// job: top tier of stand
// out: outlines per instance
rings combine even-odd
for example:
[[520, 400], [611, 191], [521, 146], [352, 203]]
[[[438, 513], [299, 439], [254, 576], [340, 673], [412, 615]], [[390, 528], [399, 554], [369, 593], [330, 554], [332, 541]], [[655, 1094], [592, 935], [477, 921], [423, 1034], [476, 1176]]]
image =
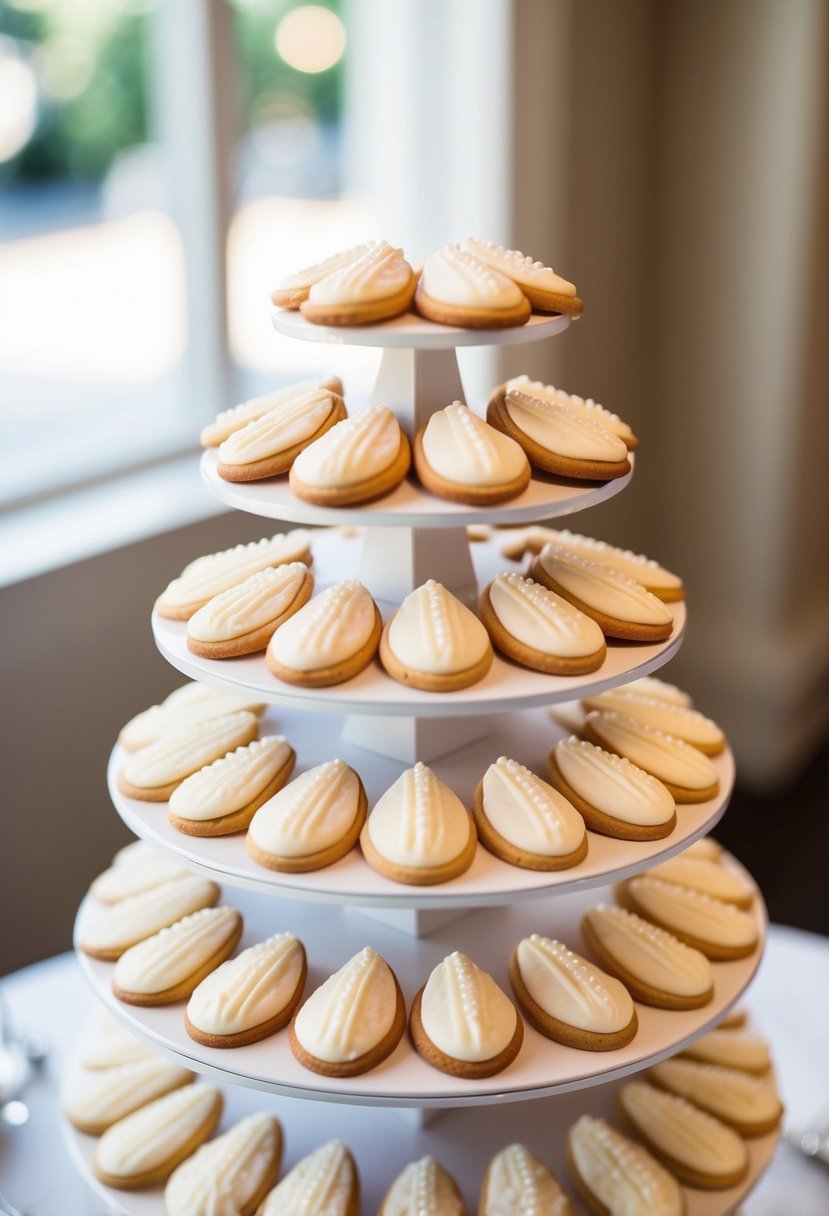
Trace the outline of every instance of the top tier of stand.
[[558, 335], [568, 328], [571, 319], [564, 315], [534, 314], [524, 326], [485, 330], [442, 325], [429, 321], [412, 312], [375, 325], [344, 327], [325, 326], [311, 323], [298, 311], [272, 309], [273, 327], [284, 336], [300, 340], [340, 346], [360, 346], [388, 349], [401, 348], [423, 351], [442, 351], [465, 347], [508, 345], [540, 340]]

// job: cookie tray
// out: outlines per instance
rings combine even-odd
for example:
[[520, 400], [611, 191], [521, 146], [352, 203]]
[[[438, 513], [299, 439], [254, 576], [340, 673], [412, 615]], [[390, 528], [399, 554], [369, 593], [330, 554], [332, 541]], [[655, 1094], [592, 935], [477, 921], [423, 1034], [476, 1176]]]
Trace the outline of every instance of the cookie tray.
[[525, 325], [486, 330], [437, 324], [411, 312], [378, 324], [348, 327], [318, 325], [310, 322], [298, 311], [273, 308], [271, 312], [273, 328], [281, 335], [295, 339], [338, 346], [352, 346], [423, 351], [449, 351], [457, 348], [521, 344], [546, 339], [563, 333], [572, 322], [567, 315], [534, 313]]

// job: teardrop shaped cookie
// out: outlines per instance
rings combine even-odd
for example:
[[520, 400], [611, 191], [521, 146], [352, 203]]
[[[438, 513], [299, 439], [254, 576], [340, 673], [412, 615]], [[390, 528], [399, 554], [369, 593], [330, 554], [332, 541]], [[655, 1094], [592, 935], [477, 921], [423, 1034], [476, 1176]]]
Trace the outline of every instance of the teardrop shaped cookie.
[[526, 324], [532, 314], [529, 300], [512, 280], [457, 245], [448, 245], [426, 257], [415, 296], [416, 310], [426, 318], [440, 324], [470, 328], [503, 328]]
[[89, 889], [89, 894], [101, 904], [112, 905], [176, 878], [187, 876], [189, 872], [170, 857], [152, 850], [148, 855], [141, 854], [123, 864], [114, 864], [94, 879]]
[[727, 1124], [743, 1136], [751, 1137], [765, 1134], [779, 1125], [783, 1111], [773, 1077], [769, 1074], [760, 1078], [739, 1070], [687, 1059], [673, 1058], [651, 1067], [646, 1075], [654, 1084], [686, 1099]]
[[164, 735], [218, 717], [244, 710], [259, 715], [264, 711], [265, 704], [249, 695], [224, 692], [196, 682], [190, 682], [173, 691], [161, 704], [152, 706], [136, 715], [123, 727], [118, 736], [119, 745], [129, 752], [137, 751], [160, 739]]
[[223, 480], [236, 483], [260, 480], [286, 473], [299, 453], [347, 416], [345, 405], [341, 397], [325, 389], [318, 388], [296, 396], [276, 409], [257, 418], [234, 432], [218, 446], [216, 472]]
[[305, 772], [288, 784], [257, 810], [250, 824], [246, 841], [247, 851], [258, 863], [274, 870], [293, 873], [310, 871], [330, 865], [346, 855], [356, 844], [365, 820], [367, 801], [363, 786], [358, 774], [340, 759], [334, 759]]
[[259, 724], [255, 716], [246, 710], [196, 724], [163, 736], [156, 742], [129, 755], [117, 776], [117, 785], [120, 792], [126, 796], [143, 801], [166, 801], [174, 791], [187, 777], [239, 747], [247, 745], [258, 736]]
[[171, 794], [168, 807], [168, 821], [178, 831], [191, 836], [218, 836], [246, 830], [255, 812], [283, 786], [290, 776], [295, 762], [295, 753], [283, 736], [266, 736], [231, 752], [186, 778]]
[[175, 1169], [164, 1189], [165, 1216], [212, 1216], [223, 1210], [238, 1212], [240, 1216], [253, 1216], [277, 1178], [282, 1157], [283, 1137], [280, 1122], [270, 1114], [256, 1114], [243, 1119], [222, 1135], [204, 1145]]
[[296, 310], [307, 297], [312, 286], [337, 271], [356, 262], [360, 257], [380, 243], [376, 241], [368, 241], [339, 251], [320, 261], [282, 278], [279, 284], [271, 293], [271, 300], [275, 307]]
[[199, 909], [212, 906], [218, 901], [220, 890], [217, 885], [197, 875], [188, 874], [171, 880], [108, 907], [80, 932], [76, 943], [78, 948], [90, 956], [107, 961], [116, 961], [126, 949]]
[[716, 796], [720, 788], [718, 774], [710, 759], [697, 749], [672, 736], [617, 712], [590, 712], [587, 717], [583, 729], [584, 737], [601, 747], [625, 757], [657, 778], [665, 785], [677, 803], [692, 803], [708, 801]]
[[552, 871], [572, 867], [587, 856], [588, 844], [584, 821], [567, 799], [525, 767], [513, 759], [502, 756], [488, 768], [474, 795], [473, 813], [481, 840], [488, 850], [510, 864], [536, 871]]
[[430, 1156], [424, 1157], [407, 1165], [393, 1181], [380, 1205], [377, 1216], [465, 1216], [465, 1208], [456, 1182], [440, 1163]]
[[644, 723], [684, 741], [710, 756], [718, 755], [724, 750], [726, 742], [724, 734], [715, 722], [692, 708], [637, 689], [629, 685], [592, 696], [582, 698], [582, 704], [586, 710], [615, 711]]
[[91, 1070], [107, 1069], [117, 1065], [151, 1057], [155, 1054], [151, 1048], [127, 1029], [100, 1005], [84, 1030], [78, 1055], [78, 1062], [81, 1068]]
[[654, 1159], [648, 1151], [600, 1119], [583, 1114], [570, 1130], [567, 1140], [567, 1159], [579, 1190], [593, 1211], [625, 1212], [625, 1216], [683, 1216], [684, 1202], [681, 1190], [675, 1178]]
[[546, 312], [565, 313], [574, 317], [580, 316], [583, 310], [583, 302], [577, 297], [575, 285], [564, 279], [549, 267], [518, 250], [513, 250], [494, 243], [473, 238], [468, 238], [461, 243], [462, 248], [517, 284], [535, 309]]
[[577, 808], [592, 831], [626, 840], [655, 840], [668, 836], [676, 826], [676, 812], [674, 798], [661, 781], [626, 759], [584, 740], [572, 736], [558, 742], [548, 755], [548, 764], [552, 785]]
[[638, 582], [599, 562], [586, 559], [579, 554], [560, 546], [547, 545], [531, 565], [531, 573], [536, 580], [596, 621], [606, 636], [632, 641], [649, 642], [663, 641], [670, 637], [674, 627], [673, 615], [667, 606]]
[[341, 1142], [334, 1140], [322, 1145], [298, 1162], [268, 1196], [258, 1216], [321, 1216], [359, 1216], [359, 1182], [355, 1162], [350, 1152]]
[[715, 860], [687, 855], [687, 851], [650, 869], [647, 876], [679, 885], [745, 909], [750, 908], [755, 898], [756, 890], [752, 882], [740, 872]]
[[568, 676], [588, 673], [599, 669], [606, 656], [606, 645], [601, 629], [592, 619], [543, 586], [516, 573], [504, 573], [498, 575], [483, 591], [480, 604], [480, 616], [496, 648], [509, 658], [523, 666], [551, 674]]
[[595, 420], [555, 402], [541, 399], [518, 389], [503, 386], [495, 390], [488, 402], [486, 416], [488, 423], [520, 444], [532, 466], [557, 476], [594, 481], [606, 481], [627, 475], [632, 470], [625, 441]]
[[148, 1057], [83, 1074], [75, 1079], [71, 1088], [64, 1098], [64, 1114], [76, 1129], [91, 1135], [100, 1135], [109, 1127], [148, 1102], [194, 1081], [194, 1073], [154, 1053]]
[[552, 1170], [523, 1144], [515, 1143], [508, 1145], [495, 1155], [490, 1162], [483, 1180], [478, 1211], [479, 1216], [573, 1216], [571, 1204]]
[[542, 382], [533, 380], [524, 374], [507, 380], [506, 387], [507, 392], [515, 390], [528, 396], [558, 404], [583, 417], [600, 425], [622, 439], [628, 451], [638, 449], [638, 441], [630, 426], [614, 413], [590, 398], [586, 399]]
[[430, 691], [451, 691], [467, 687], [483, 679], [492, 664], [492, 650], [487, 631], [475, 615], [440, 583], [430, 579], [407, 596], [385, 626], [380, 644], [380, 659], [387, 672], [395, 679], [409, 686]]
[[411, 462], [410, 445], [389, 406], [378, 405], [369, 408], [337, 424], [300, 454], [291, 467], [289, 481], [292, 492], [305, 501], [324, 506], [340, 506], [372, 501], [390, 492], [404, 479]]
[[188, 997], [198, 983], [232, 953], [241, 936], [243, 924], [241, 914], [234, 908], [222, 906], [202, 909], [183, 918], [126, 950], [117, 961], [112, 978], [112, 991], [119, 1000], [132, 1005], [151, 1006], [173, 1003]]
[[304, 318], [316, 324], [335, 326], [364, 325], [395, 317], [409, 309], [415, 290], [416, 278], [401, 249], [393, 247], [385, 241], [373, 242], [356, 257], [315, 282], [310, 288], [307, 299], [299, 306]]
[[344, 682], [360, 672], [371, 662], [379, 643], [382, 626], [380, 613], [366, 588], [355, 579], [332, 586], [311, 600], [273, 634], [266, 653], [266, 662], [271, 672], [285, 682], [306, 687], [325, 687]]
[[435, 411], [415, 436], [413, 448], [414, 465], [420, 482], [434, 494], [452, 501], [476, 505], [492, 505], [515, 498], [525, 490], [530, 480], [530, 465], [520, 445], [485, 422], [460, 401], [455, 401], [443, 409]]
[[269, 568], [216, 596], [191, 616], [187, 623], [187, 647], [190, 652], [204, 658], [223, 659], [264, 651], [274, 631], [309, 600], [315, 583], [306, 565], [297, 562]]
[[771, 1060], [768, 1043], [759, 1035], [741, 1030], [717, 1028], [682, 1049], [681, 1055], [705, 1063], [718, 1064], [757, 1075], [762, 1075], [768, 1072], [771, 1066]]
[[219, 412], [214, 421], [203, 429], [200, 435], [200, 442], [202, 447], [218, 446], [233, 433], [247, 424], [291, 402], [294, 398], [315, 390], [327, 390], [342, 398], [343, 394], [343, 384], [338, 376], [303, 381], [274, 392], [253, 398], [234, 407]]
[[628, 880], [621, 888], [622, 898], [635, 912], [672, 933], [688, 945], [703, 952], [709, 959], [726, 960], [747, 957], [757, 948], [759, 933], [755, 918], [734, 905], [701, 893], [693, 889], [646, 875]]

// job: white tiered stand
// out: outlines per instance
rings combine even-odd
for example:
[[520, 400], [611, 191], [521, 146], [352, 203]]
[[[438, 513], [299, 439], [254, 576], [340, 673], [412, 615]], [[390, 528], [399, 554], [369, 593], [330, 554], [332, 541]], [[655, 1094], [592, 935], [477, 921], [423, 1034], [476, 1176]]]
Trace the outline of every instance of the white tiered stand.
[[[678, 1013], [638, 1007], [640, 1030], [632, 1044], [608, 1055], [564, 1049], [526, 1026], [523, 1050], [508, 1071], [487, 1081], [463, 1081], [433, 1070], [404, 1041], [382, 1066], [350, 1081], [318, 1077], [296, 1064], [283, 1034], [236, 1051], [202, 1048], [184, 1033], [181, 1006], [143, 1009], [119, 1003], [110, 992], [111, 965], [78, 956], [93, 990], [117, 1017], [155, 1046], [201, 1073], [231, 1084], [228, 1109], [235, 1116], [263, 1105], [249, 1091], [265, 1091], [286, 1127], [288, 1166], [327, 1137], [340, 1136], [353, 1147], [361, 1169], [365, 1213], [374, 1212], [389, 1181], [404, 1164], [429, 1151], [455, 1173], [472, 1212], [487, 1160], [502, 1145], [520, 1138], [556, 1167], [569, 1184], [561, 1153], [567, 1129], [582, 1110], [612, 1115], [614, 1083], [690, 1043], [723, 1015], [746, 989], [759, 963], [767, 924], [760, 893], [754, 905], [762, 944], [749, 960], [714, 964], [716, 997], [704, 1010]], [[590, 834], [588, 859], [572, 870], [544, 875], [509, 867], [481, 849], [469, 873], [438, 888], [407, 888], [372, 872], [357, 852], [317, 874], [285, 875], [263, 870], [247, 857], [242, 836], [199, 840], [171, 830], [162, 807], [126, 799], [113, 782], [123, 756], [116, 746], [109, 767], [110, 792], [120, 816], [137, 835], [229, 888], [246, 919], [242, 947], [284, 928], [303, 938], [310, 958], [308, 991], [367, 943], [390, 961], [409, 1000], [444, 954], [462, 948], [508, 990], [507, 967], [512, 947], [529, 932], [549, 933], [580, 949], [579, 919], [587, 905], [612, 896], [611, 883], [675, 854], [713, 827], [725, 810], [735, 775], [729, 751], [716, 760], [722, 793], [709, 803], [679, 807], [677, 828], [668, 839], [641, 845]], [[526, 671], [497, 658], [486, 680], [457, 694], [426, 694], [395, 684], [376, 663], [347, 684], [320, 691], [289, 687], [270, 675], [261, 656], [223, 662], [196, 659], [186, 648], [186, 626], [153, 615], [153, 633], [163, 656], [188, 676], [219, 687], [252, 692], [270, 704], [266, 729], [284, 732], [297, 751], [299, 771], [339, 754], [361, 773], [371, 804], [406, 766], [421, 758], [467, 801], [490, 761], [507, 753], [544, 775], [546, 753], [562, 732], [543, 708], [628, 681], [661, 667], [680, 647], [685, 625], [685, 605], [679, 604], [671, 637], [657, 646], [609, 643], [606, 663], [595, 675], [567, 680]], [[632, 475], [605, 484], [571, 483], [535, 475], [524, 495], [496, 509], [480, 510], [436, 499], [409, 481], [376, 504], [344, 509], [314, 508], [292, 497], [285, 480], [237, 485], [219, 479], [213, 452], [201, 460], [207, 489], [229, 505], [258, 515], [303, 524], [360, 526], [365, 535], [319, 534], [312, 538], [316, 589], [356, 574], [386, 609], [428, 578], [436, 578], [471, 604], [488, 578], [511, 564], [499, 554], [497, 541], [470, 546], [465, 529], [469, 523], [534, 523], [579, 511], [622, 490]], [[276, 312], [273, 325], [289, 338], [377, 347], [384, 349], [372, 400], [392, 405], [410, 436], [434, 410], [464, 396], [455, 355], [456, 347], [520, 343], [547, 338], [567, 329], [567, 317], [535, 317], [523, 328], [483, 333], [443, 327], [409, 316], [368, 329], [336, 329], [310, 325], [298, 314]], [[722, 1193], [687, 1192], [687, 1216], [717, 1216], [734, 1210], [772, 1156], [776, 1135], [751, 1142], [751, 1176], [739, 1187]], [[161, 1216], [161, 1190], [129, 1196], [103, 1188], [116, 1210], [134, 1216]], [[73, 1153], [87, 1175], [93, 1147], [89, 1138], [70, 1132]], [[96, 910], [88, 898], [79, 911], [76, 933]]]

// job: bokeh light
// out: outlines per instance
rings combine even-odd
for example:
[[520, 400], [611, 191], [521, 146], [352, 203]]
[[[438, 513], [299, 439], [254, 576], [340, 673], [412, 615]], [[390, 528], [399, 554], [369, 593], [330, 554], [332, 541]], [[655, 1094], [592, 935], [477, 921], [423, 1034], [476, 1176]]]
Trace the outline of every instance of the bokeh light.
[[37, 125], [38, 90], [35, 74], [29, 64], [18, 55], [10, 39], [0, 39], [0, 163], [10, 160], [27, 144]]
[[302, 73], [317, 74], [328, 70], [337, 64], [344, 54], [346, 43], [346, 33], [342, 22], [334, 12], [320, 5], [303, 5], [291, 10], [280, 22], [275, 33], [275, 44], [278, 53], [289, 66]]

